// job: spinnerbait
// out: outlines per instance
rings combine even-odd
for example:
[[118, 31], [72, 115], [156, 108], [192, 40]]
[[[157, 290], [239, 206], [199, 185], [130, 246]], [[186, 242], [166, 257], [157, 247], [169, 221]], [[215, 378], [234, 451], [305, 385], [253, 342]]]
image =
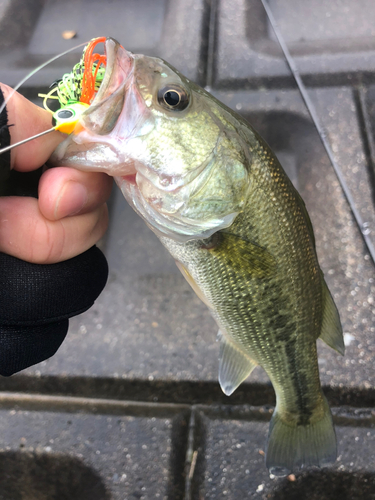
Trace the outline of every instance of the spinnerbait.
[[[106, 68], [106, 55], [104, 55], [94, 52], [97, 45], [106, 41], [106, 37], [99, 37], [92, 40], [86, 45], [79, 63], [76, 64], [71, 72], [63, 75], [62, 79], [54, 83], [52, 89], [46, 94], [38, 94], [38, 96], [44, 98], [43, 103], [44, 108], [52, 114], [52, 121], [53, 127], [41, 133], [9, 146], [0, 150], [0, 154], [48, 133], [58, 131], [69, 134], [73, 131], [81, 115], [90, 105], [99, 89], [104, 77]], [[49, 99], [58, 100], [61, 107], [55, 112], [50, 109], [47, 104]]]

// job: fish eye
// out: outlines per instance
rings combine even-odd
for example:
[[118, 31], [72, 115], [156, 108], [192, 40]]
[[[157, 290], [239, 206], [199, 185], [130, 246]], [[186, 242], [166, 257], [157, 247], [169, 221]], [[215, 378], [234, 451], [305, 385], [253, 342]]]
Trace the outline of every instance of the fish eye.
[[190, 101], [189, 96], [187, 92], [182, 86], [174, 85], [169, 85], [164, 87], [158, 91], [158, 101], [160, 105], [167, 109], [172, 110], [176, 110], [181, 111], [185, 109], [188, 105]]

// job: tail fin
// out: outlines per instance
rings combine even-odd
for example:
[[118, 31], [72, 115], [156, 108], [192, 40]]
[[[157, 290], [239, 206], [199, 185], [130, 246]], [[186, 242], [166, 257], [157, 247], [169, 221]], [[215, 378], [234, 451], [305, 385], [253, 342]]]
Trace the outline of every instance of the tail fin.
[[336, 438], [332, 420], [332, 416], [326, 399], [324, 397], [324, 415], [322, 419], [312, 424], [304, 425], [299, 425], [283, 421], [278, 413], [276, 408], [271, 420], [267, 445], [266, 464], [270, 472], [277, 476], [284, 476], [290, 474], [293, 468], [315, 466], [321, 467], [334, 463], [337, 455], [336, 442]]

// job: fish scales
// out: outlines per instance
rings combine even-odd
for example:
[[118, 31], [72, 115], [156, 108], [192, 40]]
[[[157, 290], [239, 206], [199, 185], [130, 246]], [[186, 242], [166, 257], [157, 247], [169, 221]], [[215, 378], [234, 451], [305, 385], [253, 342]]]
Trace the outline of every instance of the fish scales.
[[[308, 222], [299, 197], [277, 161], [265, 145], [259, 144], [258, 151], [251, 150], [262, 160], [249, 165], [251, 189], [246, 207], [230, 227], [210, 238], [215, 241], [200, 240], [181, 243], [164, 237], [160, 240], [179, 263], [183, 264], [193, 281], [202, 292], [222, 331], [242, 347], [249, 357], [264, 368], [271, 380], [277, 395], [278, 412], [286, 422], [294, 421], [299, 425], [307, 425], [311, 422], [321, 420], [326, 410], [326, 404], [320, 386], [316, 347], [316, 340], [321, 333], [323, 309], [322, 304], [322, 279]], [[251, 262], [248, 269], [232, 263], [237, 259], [242, 260], [241, 256], [236, 256], [236, 248], [232, 247], [231, 260], [220, 250], [227, 235], [232, 235], [241, 240], [250, 242], [265, 250], [276, 261], [268, 269]], [[285, 468], [272, 470], [283, 474]]]
[[[222, 232], [223, 237], [230, 235], [251, 242], [266, 250], [275, 260], [271, 270], [243, 269], [240, 265], [235, 267], [220, 255], [221, 238], [216, 238], [213, 248], [205, 249], [208, 243], [204, 240], [179, 243], [167, 238], [160, 239], [176, 260], [183, 264], [205, 296], [216, 318], [224, 330], [233, 340], [244, 348], [249, 356], [266, 370], [284, 407], [294, 411], [301, 418], [320, 406], [320, 385], [317, 363], [310, 363], [311, 357], [316, 360], [316, 340], [320, 334], [322, 319], [322, 289], [321, 278], [314, 248], [307, 229], [305, 218], [298, 205], [299, 199], [279, 164], [264, 146], [260, 145], [257, 155], [265, 159], [249, 166], [251, 190], [244, 212], [237, 217], [231, 227]], [[295, 280], [296, 275], [302, 279]]]
[[266, 370], [276, 392], [276, 406], [271, 420], [267, 444], [266, 465], [275, 475], [285, 475], [297, 467], [324, 466], [336, 460], [336, 440], [330, 410], [320, 387], [316, 345], [318, 336], [343, 355], [344, 347], [339, 316], [318, 264], [312, 227], [305, 205], [267, 144], [245, 120], [182, 75], [162, 59], [130, 54], [113, 39], [106, 39], [107, 68], [103, 81], [92, 104], [82, 116], [74, 132], [58, 147], [50, 161], [56, 165], [67, 165], [87, 171], [103, 171], [113, 176], [129, 203], [161, 240], [194, 290], [209, 308], [219, 327], [220, 354], [219, 365], [219, 381], [224, 392], [229, 396], [258, 364]]

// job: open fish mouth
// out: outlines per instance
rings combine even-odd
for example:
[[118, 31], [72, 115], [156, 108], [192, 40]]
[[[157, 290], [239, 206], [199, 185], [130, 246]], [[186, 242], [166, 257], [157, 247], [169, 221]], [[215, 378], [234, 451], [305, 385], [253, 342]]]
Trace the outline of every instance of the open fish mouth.
[[114, 38], [107, 38], [104, 44], [106, 61], [106, 68], [104, 78], [92, 102], [88, 111], [83, 115], [85, 128], [89, 128], [94, 133], [100, 135], [107, 135], [113, 130], [122, 111], [127, 88], [127, 84], [130, 80], [133, 73], [134, 63], [134, 58], [131, 53], [127, 51]]
[[[134, 68], [134, 55], [125, 50], [114, 38], [107, 38], [104, 43], [106, 66], [104, 77], [96, 94], [86, 111], [82, 114], [72, 133], [57, 148], [49, 160], [49, 166], [71, 166], [80, 170], [96, 172], [104, 172], [112, 176], [125, 175], [135, 175], [135, 170], [133, 164], [124, 152], [123, 144], [128, 138], [134, 128], [134, 121], [140, 121], [139, 116], [135, 117], [129, 110], [133, 106], [126, 102], [130, 87], [134, 82], [133, 76]], [[129, 121], [129, 126], [124, 126], [125, 121]]]

